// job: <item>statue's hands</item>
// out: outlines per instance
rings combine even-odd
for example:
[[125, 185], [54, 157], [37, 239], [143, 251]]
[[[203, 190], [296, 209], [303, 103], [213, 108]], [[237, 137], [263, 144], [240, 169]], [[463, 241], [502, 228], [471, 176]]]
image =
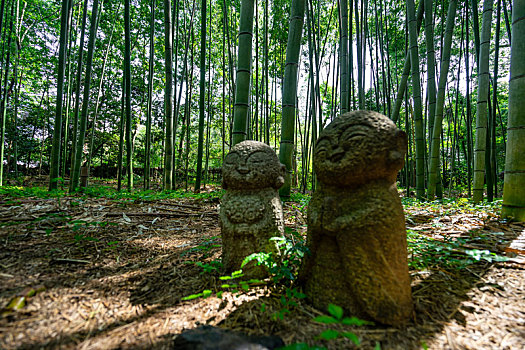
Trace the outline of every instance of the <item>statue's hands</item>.
[[336, 218], [330, 222], [326, 223], [323, 225], [323, 229], [327, 231], [332, 233], [336, 233], [340, 231], [345, 229], [349, 224], [349, 220], [352, 220], [347, 216], [341, 216]]

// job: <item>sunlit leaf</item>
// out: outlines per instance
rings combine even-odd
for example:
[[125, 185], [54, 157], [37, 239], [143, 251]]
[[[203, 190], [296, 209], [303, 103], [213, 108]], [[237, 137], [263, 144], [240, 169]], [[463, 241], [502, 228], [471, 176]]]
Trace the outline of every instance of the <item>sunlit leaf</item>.
[[338, 331], [332, 329], [328, 329], [324, 331], [318, 336], [321, 338], [327, 340], [337, 339], [338, 338], [340, 334]]
[[328, 308], [328, 312], [338, 320], [342, 318], [343, 314], [343, 310], [340, 306], [332, 304], [329, 304]]

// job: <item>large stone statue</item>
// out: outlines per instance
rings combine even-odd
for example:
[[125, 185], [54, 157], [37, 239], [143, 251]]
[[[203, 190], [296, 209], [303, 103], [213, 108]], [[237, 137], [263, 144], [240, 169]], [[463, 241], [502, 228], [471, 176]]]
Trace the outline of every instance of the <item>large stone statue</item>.
[[[276, 244], [269, 238], [283, 235], [284, 227], [282, 208], [277, 190], [283, 185], [285, 168], [279, 161], [274, 151], [267, 145], [261, 142], [253, 141], [244, 141], [234, 146], [224, 159], [223, 168], [223, 181], [222, 185], [226, 192], [221, 201], [220, 214], [220, 224], [222, 236], [222, 260], [226, 271], [231, 272], [240, 269], [243, 261], [250, 254], [261, 252], [270, 252], [279, 253]], [[267, 274], [262, 266], [256, 267], [254, 260], [243, 268], [245, 277], [254, 278], [264, 278]]]
[[406, 232], [403, 209], [395, 184], [397, 173], [403, 167], [407, 144], [407, 136], [390, 119], [378, 113], [369, 111], [355, 111], [339, 116], [321, 132], [314, 149], [314, 167], [319, 185], [311, 200], [308, 211], [308, 232], [307, 243], [312, 255], [305, 258], [301, 267], [299, 280], [314, 306], [325, 311], [330, 303], [338, 305], [347, 310], [351, 315], [392, 325], [400, 324], [408, 320], [412, 312], [411, 286], [408, 270]]

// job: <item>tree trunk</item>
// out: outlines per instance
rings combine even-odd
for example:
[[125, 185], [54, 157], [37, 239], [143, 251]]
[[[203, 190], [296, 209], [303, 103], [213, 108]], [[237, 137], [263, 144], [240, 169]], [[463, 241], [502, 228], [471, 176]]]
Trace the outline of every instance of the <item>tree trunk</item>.
[[[71, 96], [72, 92], [71, 89], [72, 83], [71, 79], [72, 61], [71, 57], [73, 44], [76, 41], [73, 35], [73, 30], [69, 30], [69, 35], [68, 52], [66, 60], [67, 62], [67, 80], [66, 103], [65, 119], [64, 136], [64, 142], [62, 164], [62, 171], [63, 177], [65, 177], [67, 166], [69, 146], [68, 143], [69, 136], [70, 114]], [[72, 25], [73, 11], [71, 7], [70, 10], [68, 23], [68, 27], [71, 28]], [[73, 150], [73, 143], [71, 148]], [[76, 32], [76, 25], [75, 30]], [[80, 10], [79, 13], [80, 16]], [[78, 17], [77, 20], [78, 23]]]
[[128, 191], [131, 192], [133, 187], [133, 159], [132, 161], [133, 144], [131, 130], [131, 123], [132, 119], [131, 110], [131, 31], [130, 0], [124, 0], [125, 10], [124, 18], [125, 26], [125, 43], [124, 66], [124, 75], [126, 76], [125, 85], [125, 102], [126, 138], [126, 158], [127, 176], [128, 174], [127, 183]]
[[173, 190], [172, 178], [173, 166], [173, 138], [172, 134], [173, 130], [173, 108], [172, 104], [173, 98], [173, 58], [172, 45], [171, 6], [171, 0], [164, 0], [164, 17], [165, 39], [165, 73], [166, 77], [165, 90], [165, 146], [164, 169], [164, 190]]
[[[92, 159], [95, 153], [93, 152], [94, 148], [94, 143], [96, 127], [98, 117], [98, 113], [100, 106], [100, 101], [104, 84], [104, 80], [106, 69], [108, 57], [111, 49], [113, 36], [114, 32], [116, 19], [117, 18], [115, 15], [112, 26], [111, 32], [104, 56], [102, 66], [102, 71], [100, 79], [95, 108], [93, 115], [91, 132], [89, 150], [87, 164], [88, 177], [89, 176], [90, 168], [92, 163]], [[116, 13], [118, 13], [120, 9], [120, 5], [119, 3]]]
[[489, 89], [489, 55], [492, 21], [492, 16], [493, 0], [484, 0], [483, 11], [483, 19], [478, 64], [478, 94], [477, 105], [476, 134], [474, 160], [474, 173], [473, 196], [473, 200], [477, 203], [483, 200], [485, 165], [486, 135], [487, 131], [488, 103]]
[[[190, 44], [190, 40], [193, 36], [193, 24], [195, 12], [195, 6], [196, 2], [194, 0], [192, 7], [191, 13], [190, 20], [186, 26], [185, 24], [186, 33], [187, 31], [185, 46], [184, 61], [182, 74], [182, 78], [174, 114], [173, 131], [173, 149], [175, 149], [177, 140], [176, 135], [178, 128], [180, 107], [182, 95], [183, 90], [182, 87], [185, 81], [188, 85], [188, 55]], [[172, 189], [176, 189], [177, 185], [177, 174], [178, 164], [176, 160], [176, 154], [177, 153], [173, 152], [173, 160], [172, 165], [173, 169], [172, 174]], [[182, 149], [179, 149], [179, 159], [182, 155]], [[177, 18], [178, 16], [179, 8], [180, 4], [177, 4]], [[182, 140], [184, 137], [184, 133], [181, 133], [181, 146], [182, 144]], [[191, 43], [191, 47], [193, 47], [193, 43]], [[191, 35], [189, 34], [191, 31]]]
[[121, 107], [120, 114], [119, 135], [119, 139], [117, 161], [117, 191], [121, 191], [122, 187], [123, 160], [124, 146], [125, 120], [124, 122], [125, 106], [125, 90], [126, 82], [125, 84], [126, 78], [124, 74], [122, 78], [121, 95]]
[[279, 154], [280, 162], [286, 166], [285, 182], [280, 191], [280, 197], [289, 198], [291, 190], [291, 177], [293, 166], [293, 157], [295, 126], [298, 65], [304, 19], [305, 7], [305, 0], [292, 0], [291, 11], [286, 56], [286, 61], [283, 84], [282, 101], [282, 114], [281, 135], [280, 150]]
[[247, 138], [247, 125], [250, 106], [250, 81], [251, 75], [253, 23], [254, 11], [254, 0], [242, 0], [241, 5], [241, 9], [239, 30], [236, 81], [235, 96], [234, 115], [232, 137], [232, 146], [243, 141]]
[[416, 159], [416, 195], [418, 199], [422, 199], [425, 195], [425, 136], [423, 127], [421, 95], [420, 80], [419, 59], [417, 39], [417, 28], [415, 15], [414, 2], [413, 0], [408, 0], [407, 4], [409, 40], [410, 46], [410, 56], [412, 75], [412, 87], [414, 103], [414, 125], [415, 129]]
[[[5, 134], [7, 115], [7, 110], [8, 100], [10, 95], [8, 85], [10, 70], [11, 45], [12, 41], [13, 33], [14, 15], [14, 8], [15, 2], [13, 1], [11, 5], [10, 26], [8, 35], [7, 48], [7, 55], [5, 64], [5, 68], [3, 88], [3, 93], [0, 111], [1, 115], [0, 116], [1, 120], [0, 123], [0, 187], [3, 183], [4, 172], [3, 167], [5, 148], [4, 144], [5, 142]], [[9, 157], [7, 160], [7, 165], [9, 165]], [[14, 71], [16, 72], [16, 66]], [[16, 80], [16, 73], [15, 77]]]
[[[57, 189], [58, 185], [60, 159], [60, 149], [62, 129], [63, 90], [64, 84], [66, 60], [67, 41], [68, 33], [68, 26], [69, 0], [62, 0], [61, 15], [61, 20], [60, 41], [58, 69], [57, 86], [57, 97], [55, 119], [53, 135], [53, 143], [51, 157], [50, 169], [49, 190], [53, 190]], [[3, 153], [0, 157], [0, 169], [3, 165]], [[0, 170], [0, 185], [2, 185], [2, 175]], [[1, 148], [3, 151], [3, 138], [2, 140]], [[4, 131], [2, 127], [2, 136]], [[5, 118], [2, 118], [4, 123]]]
[[[478, 11], [478, 0], [471, 0], [471, 4], [472, 8], [471, 10], [472, 14], [473, 30], [474, 37], [475, 51], [476, 63], [479, 71], [479, 66], [480, 44], [479, 22]], [[485, 4], [487, 1], [485, 0], [484, 5], [484, 11], [485, 9]], [[491, 0], [491, 4], [492, 2], [494, 0]]]
[[148, 90], [147, 105], [146, 128], [145, 153], [144, 176], [144, 190], [150, 190], [150, 173], [151, 163], [150, 159], [151, 155], [151, 134], [152, 112], [153, 83], [154, 67], [154, 56], [155, 24], [155, 0], [151, 0], [150, 5], [151, 10], [150, 27], [150, 35], [148, 77]]
[[472, 121], [471, 116], [470, 93], [470, 72], [471, 70], [469, 60], [470, 54], [469, 45], [470, 39], [469, 41], [468, 9], [468, 3], [465, 3], [465, 25], [466, 29], [465, 42], [465, 59], [466, 83], [465, 81], [466, 89], [466, 125], [467, 143], [466, 148], [467, 154], [466, 158], [467, 164], [467, 184], [468, 196], [471, 197], [472, 171]]
[[[78, 48], [78, 54], [77, 67], [75, 89], [75, 107], [73, 120], [72, 143], [72, 149], [70, 172], [70, 179], [72, 176], [75, 164], [74, 150], [76, 146], [78, 130], [78, 124], [80, 109], [80, 96], [83, 61], [84, 46], [85, 36], [85, 30], [87, 19], [87, 14], [88, 0], [84, 0], [83, 14], [82, 21], [79, 47]], [[70, 183], [70, 191], [71, 189], [71, 181]]]
[[487, 180], [487, 198], [489, 202], [493, 201], [495, 194], [497, 197], [497, 184], [496, 159], [497, 161], [495, 144], [496, 142], [496, 120], [498, 101], [497, 96], [499, 57], [500, 24], [501, 14], [501, 0], [498, 0], [497, 7], [496, 34], [495, 32], [495, 57], [494, 62], [493, 85], [492, 110], [491, 115], [491, 132], [487, 146], [490, 150], [489, 168], [491, 176], [490, 177], [492, 183], [490, 186]]
[[[173, 171], [172, 172], [172, 190], [176, 187], [175, 183], [176, 183], [175, 169], [176, 155], [175, 149], [176, 143], [176, 132], [178, 120], [178, 102], [176, 101], [177, 93], [177, 88], [178, 80], [177, 82], [178, 62], [178, 57], [180, 37], [179, 24], [179, 18], [180, 6], [183, 5], [181, 1], [175, 1], [172, 14], [172, 45], [174, 61], [173, 70], [173, 96], [172, 111], [173, 109], [172, 123], [173, 127], [172, 128], [172, 161], [171, 163]], [[195, 6], [195, 1], [193, 3]], [[182, 90], [182, 83], [181, 88]]]
[[512, 13], [512, 32], [511, 55], [510, 78], [509, 86], [508, 131], [508, 137], [506, 153], [505, 171], [502, 214], [505, 216], [511, 216], [520, 221], [525, 221], [525, 157], [523, 157], [525, 150], [525, 109], [525, 72], [525, 47], [522, 34], [525, 36], [525, 2], [515, 0]]
[[199, 115], [197, 161], [197, 169], [195, 185], [195, 192], [199, 191], [201, 186], [202, 166], [203, 155], [204, 135], [205, 109], [205, 104], [206, 86], [205, 82], [206, 74], [206, 25], [207, 20], [206, 11], [206, 0], [202, 0], [201, 5], [201, 37], [200, 43], [201, 47], [200, 54], [200, 82], [199, 86], [200, 90], [199, 101]]
[[451, 46], [456, 12], [457, 0], [450, 0], [447, 16], [446, 28], [444, 42], [438, 86], [437, 100], [435, 107], [435, 117], [432, 138], [429, 172], [428, 189], [428, 198], [432, 200], [434, 197], [436, 190], [437, 182], [439, 179], [439, 165], [440, 139], [442, 128], [443, 113], [445, 101], [445, 92], [450, 62]]
[[[392, 120], [397, 123], [407, 85], [408, 79], [410, 72], [411, 63], [410, 59], [410, 55], [409, 51], [406, 55], [405, 61], [403, 69], [401, 81], [399, 82], [394, 108], [392, 115]], [[419, 37], [419, 33], [422, 22], [424, 11], [423, 1], [420, 1], [418, 6], [417, 19], [417, 34]]]
[[431, 137], [433, 133], [432, 133], [436, 108], [436, 94], [435, 71], [435, 60], [434, 37], [434, 32], [433, 25], [434, 27], [433, 10], [433, 0], [424, 0], [425, 29], [427, 64], [427, 85], [428, 107], [428, 133]]
[[348, 70], [349, 66], [348, 61], [348, 15], [348, 5], [347, 0], [339, 0], [340, 26], [340, 61], [341, 83], [341, 94], [340, 98], [341, 104], [341, 113], [345, 113], [349, 111], [349, 102], [348, 93], [349, 81], [348, 76], [349, 78]]
[[79, 184], [80, 171], [81, 165], [87, 125], [87, 121], [89, 102], [90, 87], [92, 72], [92, 67], [99, 17], [98, 19], [99, 10], [98, 12], [99, 0], [94, 0], [92, 14], [87, 56], [86, 69], [86, 74], [84, 84], [84, 91], [82, 107], [82, 112], [80, 116], [80, 127], [75, 150], [75, 161], [70, 182], [70, 192], [76, 191]]

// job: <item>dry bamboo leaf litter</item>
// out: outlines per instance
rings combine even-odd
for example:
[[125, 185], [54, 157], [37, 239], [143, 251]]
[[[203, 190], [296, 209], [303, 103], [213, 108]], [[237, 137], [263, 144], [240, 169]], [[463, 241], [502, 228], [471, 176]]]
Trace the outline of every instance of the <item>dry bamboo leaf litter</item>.
[[[302, 301], [281, 320], [271, 316], [283, 309], [279, 297], [262, 287], [240, 296], [225, 292], [222, 299], [214, 297], [181, 302], [182, 297], [219, 285], [216, 275], [204, 274], [195, 262], [209, 262], [220, 259], [220, 242], [216, 216], [217, 203], [196, 203], [192, 201], [160, 201], [155, 203], [119, 202], [96, 199], [84, 199], [81, 205], [72, 205], [77, 199], [70, 198], [59, 200], [36, 200], [8, 206], [0, 205], [0, 217], [8, 217], [11, 225], [0, 227], [0, 306], [6, 305], [13, 296], [25, 288], [43, 284], [47, 290], [34, 296], [21, 311], [0, 319], [0, 349], [39, 348], [83, 349], [138, 348], [169, 349], [174, 335], [200, 324], [211, 324], [255, 334], [277, 334], [287, 343], [300, 342], [323, 345], [331, 349], [349, 349], [353, 346], [348, 340], [320, 341], [315, 338], [328, 326], [311, 321], [319, 312]], [[522, 349], [525, 336], [525, 282], [520, 242], [525, 228], [522, 223], [501, 222], [492, 215], [472, 213], [446, 212], [407, 208], [409, 227], [431, 237], [444, 237], [483, 234], [491, 238], [483, 241], [488, 249], [514, 249], [514, 260], [497, 264], [479, 263], [459, 271], [439, 270], [411, 271], [416, 312], [410, 324], [400, 329], [377, 326], [355, 328], [339, 326], [341, 330], [351, 330], [361, 339], [363, 348], [373, 348], [377, 341], [383, 349], [408, 349], [426, 346], [431, 349], [457, 348], [462, 349]], [[304, 233], [305, 216], [292, 204], [286, 204], [286, 225]], [[174, 209], [181, 217], [134, 216], [129, 213], [174, 213]], [[53, 259], [78, 260], [84, 263], [50, 264]], [[96, 224], [102, 221], [109, 223], [105, 225]], [[15, 217], [29, 219], [16, 221]]]

